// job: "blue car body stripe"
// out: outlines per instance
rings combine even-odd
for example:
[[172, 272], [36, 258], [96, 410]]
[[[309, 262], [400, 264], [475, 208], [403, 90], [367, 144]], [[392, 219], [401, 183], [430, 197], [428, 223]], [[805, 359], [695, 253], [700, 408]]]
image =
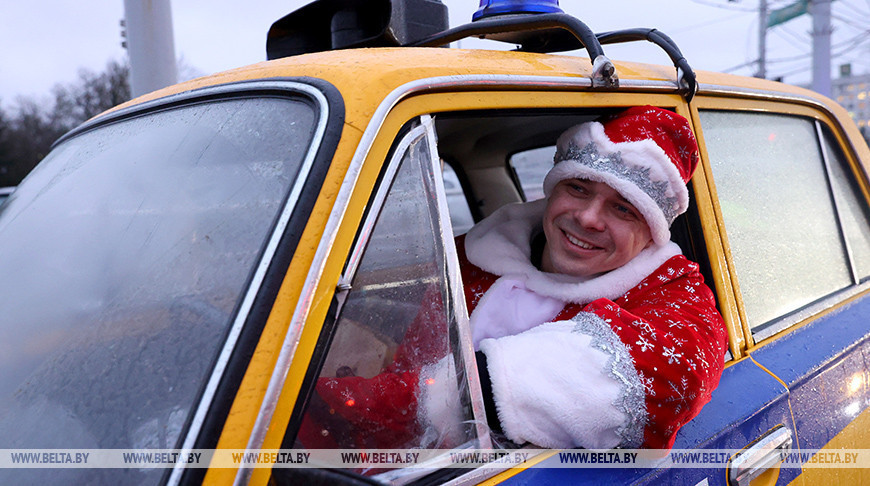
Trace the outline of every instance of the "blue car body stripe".
[[[710, 449], [740, 449], [778, 424], [792, 425], [784, 387], [771, 376], [756, 366], [751, 360], [745, 359], [726, 368], [711, 401], [704, 407], [699, 416], [681, 429], [674, 448], [683, 449], [703, 448]], [[725, 473], [720, 469], [696, 469], [692, 468], [664, 470], [603, 468], [599, 469], [586, 467], [568, 468], [547, 468], [561, 460], [557, 455], [507, 480], [503, 484], [515, 485], [580, 484], [658, 484], [665, 481], [674, 484], [694, 484], [706, 477], [709, 485], [724, 484]], [[799, 471], [794, 469], [790, 476], [796, 476]]]
[[[740, 449], [781, 423], [796, 433], [801, 449], [820, 449], [855, 418], [870, 401], [870, 390], [865, 380], [859, 379], [868, 372], [866, 356], [870, 356], [870, 294], [865, 296], [767, 344], [751, 353], [754, 359], [786, 383], [791, 391], [787, 392], [782, 384], [747, 358], [726, 368], [710, 403], [705, 406], [699, 416], [680, 430], [674, 448], [679, 449]], [[574, 468], [547, 468], [559, 461], [559, 455], [555, 456], [507, 480], [501, 484], [516, 485], [605, 484], [694, 484], [705, 479], [711, 485], [725, 485], [726, 475], [723, 469], [681, 469], [659, 470]], [[780, 470], [778, 483], [785, 484], [793, 480], [801, 471], [795, 467]], [[795, 418], [793, 423], [789, 407], [790, 399]]]
[[[753, 357], [788, 384], [791, 392], [791, 400], [796, 419], [800, 446], [805, 449], [817, 449], [822, 447], [853, 420], [870, 402], [870, 392], [864, 379], [867, 368], [865, 357], [870, 351], [870, 296], [866, 296], [794, 331], [753, 353]], [[863, 448], [870, 444], [856, 444], [855, 448]]]

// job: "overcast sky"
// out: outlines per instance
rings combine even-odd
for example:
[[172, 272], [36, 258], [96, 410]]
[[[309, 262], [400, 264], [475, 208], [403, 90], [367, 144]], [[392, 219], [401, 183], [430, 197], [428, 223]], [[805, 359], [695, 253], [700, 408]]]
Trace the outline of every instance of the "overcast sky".
[[[20, 95], [35, 98], [48, 97], [54, 85], [76, 82], [80, 68], [100, 72], [110, 59], [123, 60], [126, 55], [121, 43], [119, 20], [123, 18], [123, 0], [93, 0], [72, 2], [65, 0], [3, 0], [0, 9], [0, 103], [8, 109]], [[636, 27], [654, 27], [673, 37], [694, 69], [732, 72], [750, 76], [757, 68], [753, 65], [732, 69], [757, 58], [758, 0], [563, 0], [559, 3], [565, 11], [581, 19], [597, 32]], [[304, 0], [171, 0], [176, 54], [191, 73], [208, 74], [265, 60], [265, 34], [272, 22], [308, 2]], [[870, 0], [838, 0], [833, 3], [834, 21], [834, 53], [845, 52], [832, 61], [835, 76], [840, 63], [852, 62], [854, 73], [870, 72]], [[810, 17], [806, 15], [770, 30], [768, 36], [769, 77], [785, 75], [785, 82], [808, 82], [810, 78]], [[645, 43], [637, 47], [613, 46], [604, 48], [610, 58], [661, 63], [669, 62], [663, 53]], [[451, 27], [467, 22], [479, 4], [478, 0], [442, 0], [449, 6]], [[767, 0], [773, 9], [789, 4], [794, 0]]]

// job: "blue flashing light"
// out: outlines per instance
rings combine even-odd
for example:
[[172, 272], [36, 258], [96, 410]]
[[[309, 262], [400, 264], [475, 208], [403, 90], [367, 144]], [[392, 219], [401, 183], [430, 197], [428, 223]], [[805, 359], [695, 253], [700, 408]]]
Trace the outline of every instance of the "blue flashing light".
[[480, 0], [480, 4], [479, 9], [472, 15], [472, 21], [475, 21], [499, 15], [522, 14], [559, 13], [565, 13], [559, 6], [558, 0]]

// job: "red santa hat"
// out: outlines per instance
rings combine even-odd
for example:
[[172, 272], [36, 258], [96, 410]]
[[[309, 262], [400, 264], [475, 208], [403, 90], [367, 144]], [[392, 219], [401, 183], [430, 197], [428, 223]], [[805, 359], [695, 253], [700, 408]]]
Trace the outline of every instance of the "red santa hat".
[[544, 192], [548, 197], [559, 180], [581, 178], [605, 183], [617, 191], [640, 211], [649, 226], [655, 243], [663, 244], [670, 239], [670, 226], [676, 217], [686, 211], [688, 204], [688, 191], [686, 185], [695, 170], [698, 160], [697, 143], [687, 120], [674, 112], [650, 106], [640, 106], [627, 109], [617, 114], [595, 121], [583, 123], [567, 130], [558, 139], [554, 166], [544, 179]]

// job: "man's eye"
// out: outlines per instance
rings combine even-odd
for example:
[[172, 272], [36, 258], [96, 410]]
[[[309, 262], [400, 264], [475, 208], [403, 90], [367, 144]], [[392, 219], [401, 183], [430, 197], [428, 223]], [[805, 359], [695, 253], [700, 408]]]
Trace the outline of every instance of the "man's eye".
[[572, 190], [579, 193], [585, 193], [587, 192], [585, 188], [585, 187], [582, 186], [577, 184], [570, 184], [569, 187]]
[[616, 205], [615, 207], [616, 211], [620, 214], [620, 216], [624, 218], [633, 219], [637, 217], [634, 209], [624, 205]]

